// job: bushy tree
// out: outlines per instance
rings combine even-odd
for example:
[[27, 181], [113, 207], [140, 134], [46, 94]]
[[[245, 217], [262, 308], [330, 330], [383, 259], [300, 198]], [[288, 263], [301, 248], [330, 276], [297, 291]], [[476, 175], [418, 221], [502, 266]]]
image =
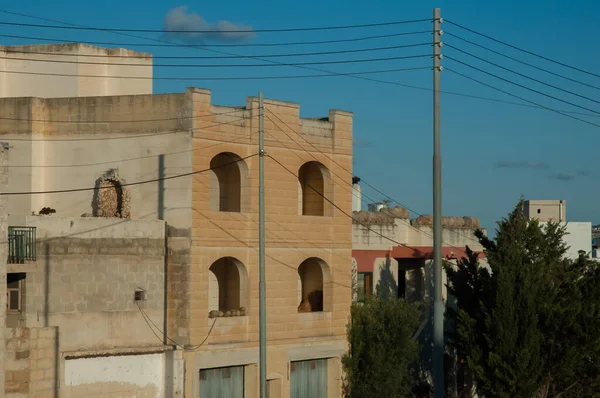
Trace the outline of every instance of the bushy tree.
[[563, 396], [594, 396], [598, 391], [600, 335], [600, 301], [598, 297], [598, 265], [582, 257], [577, 261], [565, 260], [566, 247], [564, 243], [565, 228], [556, 223], [547, 223], [543, 226], [524, 217], [522, 200], [510, 215], [499, 223], [496, 238], [492, 241], [477, 230], [476, 235], [484, 248], [489, 268], [481, 267], [477, 255], [467, 247], [467, 257], [461, 260], [456, 268], [447, 267], [450, 294], [456, 296], [458, 311], [448, 312], [455, 326], [452, 341], [472, 372], [479, 392], [486, 396], [502, 397]]
[[349, 351], [342, 359], [345, 376], [344, 381], [344, 393], [346, 398], [400, 398], [410, 396], [411, 380], [409, 364], [416, 359], [418, 351], [417, 344], [412, 338], [419, 325], [419, 311], [416, 305], [407, 303], [404, 299], [392, 297], [384, 298], [376, 298], [368, 297], [361, 303], [353, 303], [351, 310], [351, 320], [347, 327], [347, 334], [349, 345]]

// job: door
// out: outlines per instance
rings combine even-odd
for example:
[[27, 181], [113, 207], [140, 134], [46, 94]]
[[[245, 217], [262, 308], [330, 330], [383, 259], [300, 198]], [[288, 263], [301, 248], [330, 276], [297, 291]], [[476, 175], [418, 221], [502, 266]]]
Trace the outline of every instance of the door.
[[327, 359], [312, 360], [293, 362], [290, 365], [290, 398], [327, 398]]
[[230, 367], [207, 369], [200, 370], [200, 381], [199, 385], [200, 393], [200, 398], [244, 398], [244, 366], [237, 366], [235, 367]]

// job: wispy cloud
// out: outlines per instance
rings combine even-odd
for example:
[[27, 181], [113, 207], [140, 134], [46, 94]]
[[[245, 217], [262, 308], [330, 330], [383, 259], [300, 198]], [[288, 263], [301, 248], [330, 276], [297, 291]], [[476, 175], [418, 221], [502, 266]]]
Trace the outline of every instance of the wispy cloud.
[[535, 169], [540, 170], [547, 169], [549, 165], [542, 163], [530, 161], [508, 161], [504, 160], [496, 162], [496, 167], [499, 168], [525, 169]]
[[248, 40], [255, 37], [255, 33], [249, 25], [237, 24], [227, 21], [219, 21], [213, 24], [209, 23], [201, 16], [195, 12], [188, 12], [188, 6], [180, 6], [172, 9], [165, 15], [163, 26], [166, 37], [174, 40], [178, 40], [190, 43], [201, 43], [207, 40], [226, 42]]
[[577, 170], [572, 172], [560, 172], [552, 174], [548, 178], [561, 181], [572, 181], [579, 178], [593, 177], [593, 173], [588, 170]]
[[364, 141], [360, 139], [354, 138], [353, 141], [353, 145], [357, 148], [361, 148], [365, 149], [368, 148], [372, 148], [372, 143], [368, 141]]

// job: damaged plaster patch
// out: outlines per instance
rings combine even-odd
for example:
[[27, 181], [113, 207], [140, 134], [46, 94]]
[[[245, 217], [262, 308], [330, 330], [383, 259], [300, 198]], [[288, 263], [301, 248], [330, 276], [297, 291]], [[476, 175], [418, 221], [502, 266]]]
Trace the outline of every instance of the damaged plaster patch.
[[96, 180], [94, 194], [92, 201], [92, 216], [97, 217], [105, 217], [130, 218], [131, 202], [131, 192], [125, 187], [126, 183], [119, 175], [118, 169], [110, 169]]

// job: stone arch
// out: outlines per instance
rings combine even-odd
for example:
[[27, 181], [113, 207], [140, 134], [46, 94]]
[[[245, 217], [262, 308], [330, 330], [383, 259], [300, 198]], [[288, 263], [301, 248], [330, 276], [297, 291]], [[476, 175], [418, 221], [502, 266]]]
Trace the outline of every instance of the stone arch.
[[209, 311], [219, 311], [224, 313], [229, 312], [228, 316], [233, 316], [246, 315], [249, 301], [249, 286], [247, 269], [243, 263], [234, 257], [222, 257], [211, 264], [209, 271]]
[[95, 217], [106, 217], [131, 218], [131, 192], [125, 187], [126, 183], [124, 179], [120, 178], [118, 169], [110, 169], [95, 181], [95, 187], [92, 202], [92, 215]]
[[328, 169], [322, 164], [316, 161], [310, 161], [303, 164], [300, 168], [298, 173], [299, 193], [298, 199], [299, 215], [320, 216], [329, 216], [331, 211], [331, 205], [326, 199], [333, 201], [330, 174]]
[[212, 211], [237, 212], [245, 212], [249, 211], [249, 202], [250, 198], [249, 191], [249, 171], [246, 163], [239, 155], [229, 152], [222, 152], [212, 158], [210, 164], [211, 171], [210, 180], [210, 206]]
[[299, 301], [298, 312], [314, 312], [331, 311], [332, 305], [332, 298], [330, 274], [330, 269], [326, 262], [319, 258], [315, 257], [311, 257], [303, 261], [298, 268], [298, 291]]

